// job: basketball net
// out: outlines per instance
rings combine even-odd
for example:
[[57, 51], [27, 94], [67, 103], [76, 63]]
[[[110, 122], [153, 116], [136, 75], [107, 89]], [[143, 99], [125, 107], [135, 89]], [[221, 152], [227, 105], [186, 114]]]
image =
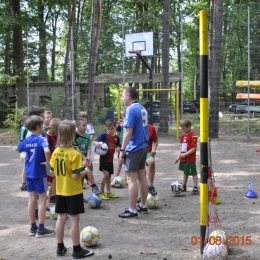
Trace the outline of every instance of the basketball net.
[[[221, 228], [221, 225], [219, 217], [217, 211], [216, 206], [219, 202], [218, 197], [218, 192], [217, 194], [218, 189], [219, 188], [215, 186], [215, 181], [213, 169], [212, 164], [211, 149], [210, 138], [208, 141], [209, 166], [208, 169], [208, 197], [209, 201], [208, 210], [208, 229], [213, 229]], [[207, 238], [208, 236], [210, 234], [207, 234]], [[209, 230], [208, 231], [207, 233], [209, 233]]]

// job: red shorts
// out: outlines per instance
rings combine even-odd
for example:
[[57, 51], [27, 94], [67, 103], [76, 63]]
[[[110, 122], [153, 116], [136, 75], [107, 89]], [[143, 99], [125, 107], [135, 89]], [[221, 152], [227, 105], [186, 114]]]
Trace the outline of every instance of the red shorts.
[[48, 175], [47, 176], [47, 181], [48, 183], [52, 183], [53, 179], [55, 178], [53, 177], [52, 177]]

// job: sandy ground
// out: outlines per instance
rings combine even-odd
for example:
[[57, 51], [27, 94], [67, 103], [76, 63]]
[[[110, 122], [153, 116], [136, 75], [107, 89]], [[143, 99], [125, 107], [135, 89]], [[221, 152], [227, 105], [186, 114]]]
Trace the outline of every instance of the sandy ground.
[[[113, 259], [117, 260], [130, 259], [162, 259], [166, 260], [173, 259], [179, 260], [184, 259], [201, 259], [199, 244], [195, 246], [190, 242], [193, 236], [200, 237], [200, 211], [199, 196], [191, 196], [192, 184], [191, 178], [188, 183], [188, 192], [176, 197], [170, 190], [171, 181], [182, 180], [182, 173], [178, 171], [178, 166], [174, 164], [180, 146], [179, 142], [172, 139], [160, 139], [156, 162], [157, 166], [156, 173], [155, 186], [161, 200], [157, 209], [151, 210], [145, 215], [139, 214], [139, 218], [129, 219], [122, 219], [117, 216], [128, 204], [127, 186], [120, 189], [112, 187], [112, 191], [120, 196], [120, 198], [103, 202], [99, 209], [91, 209], [86, 203], [85, 207], [86, 211], [80, 218], [80, 228], [90, 225], [94, 226], [101, 232], [100, 242], [92, 248], [96, 254], [91, 259]], [[248, 181], [255, 181], [255, 191], [260, 192], [259, 158], [260, 153], [256, 152], [260, 147], [256, 140], [245, 142], [245, 138], [233, 141], [228, 138], [221, 138], [212, 141], [212, 156], [216, 182], [220, 202], [217, 206], [218, 214], [222, 225], [222, 229], [231, 236], [236, 236], [240, 237], [240, 242], [229, 248], [229, 259], [260, 259], [260, 218], [259, 199], [244, 199], [244, 192], [248, 190]], [[20, 191], [21, 179], [21, 172], [23, 165], [14, 149], [15, 145], [0, 145], [0, 174], [1, 200], [0, 223], [0, 259], [56, 259], [56, 237], [38, 238], [28, 236], [29, 228], [29, 222], [27, 212], [27, 192]], [[72, 244], [69, 233], [69, 224], [67, 221], [64, 242], [69, 249], [64, 259], [71, 259], [72, 249]], [[98, 171], [98, 157], [95, 155], [94, 170], [96, 181], [99, 185], [103, 174]], [[46, 227], [54, 229], [56, 220], [47, 219], [45, 223]], [[249, 236], [252, 241], [251, 245], [242, 245], [242, 240]], [[200, 152], [197, 151], [197, 169], [200, 173]], [[85, 198], [92, 192], [89, 186], [84, 192]], [[115, 166], [118, 161], [115, 157]]]

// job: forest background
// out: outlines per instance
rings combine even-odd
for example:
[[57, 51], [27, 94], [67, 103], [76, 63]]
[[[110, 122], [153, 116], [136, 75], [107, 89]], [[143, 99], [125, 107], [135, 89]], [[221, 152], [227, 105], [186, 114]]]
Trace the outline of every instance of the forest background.
[[[150, 0], [126, 1], [102, 0], [85, 1], [67, 0], [63, 1], [43, 0], [26, 1], [22, 0], [2, 0], [0, 4], [0, 20], [1, 24], [0, 33], [0, 114], [2, 123], [10, 112], [15, 113], [12, 107], [12, 101], [8, 95], [8, 87], [15, 84], [16, 88], [17, 106], [21, 108], [26, 106], [26, 81], [62, 81], [64, 85], [64, 91], [61, 95], [63, 110], [68, 107], [73, 97], [67, 95], [70, 82], [68, 75], [76, 80], [89, 78], [88, 95], [87, 101], [83, 104], [88, 112], [92, 121], [94, 114], [94, 91], [95, 85], [94, 76], [106, 73], [149, 73], [147, 69], [138, 58], [124, 58], [124, 34], [131, 33], [154, 31], [154, 56], [144, 57], [154, 73], [163, 73], [163, 81], [152, 88], [174, 87], [169, 85], [168, 72], [178, 72], [182, 71], [186, 74], [179, 84], [179, 91], [185, 99], [199, 99], [200, 87], [199, 21], [198, 14], [201, 10], [208, 10], [209, 16], [209, 71], [208, 75], [209, 91], [209, 125], [211, 137], [216, 138], [219, 133], [219, 121], [218, 112], [221, 106], [226, 108], [231, 102], [235, 102], [237, 91], [236, 80], [259, 79], [258, 70], [260, 54], [259, 12], [260, 3], [256, 1], [222, 0], [200, 1]], [[105, 97], [106, 107], [113, 109], [117, 106], [116, 99], [117, 90], [123, 88], [123, 84], [109, 84], [105, 86]], [[169, 106], [168, 93], [164, 92], [154, 94], [154, 99], [161, 99], [161, 111], [167, 111]], [[168, 113], [162, 113], [158, 131], [164, 133], [168, 133]], [[148, 84], [135, 84], [136, 88], [148, 88]], [[250, 30], [250, 50], [248, 43], [248, 30]], [[250, 18], [247, 14], [250, 7]], [[145, 93], [141, 98], [146, 98]], [[70, 45], [73, 38], [73, 46]], [[250, 53], [250, 62], [248, 57]], [[61, 110], [61, 119], [63, 115]]]

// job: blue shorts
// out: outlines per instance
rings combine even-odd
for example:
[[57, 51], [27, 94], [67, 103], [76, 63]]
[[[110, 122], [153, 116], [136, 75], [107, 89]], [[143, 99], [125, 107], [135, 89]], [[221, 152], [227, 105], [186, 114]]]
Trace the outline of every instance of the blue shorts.
[[31, 192], [36, 191], [36, 193], [41, 194], [47, 191], [48, 191], [48, 186], [47, 177], [43, 178], [36, 179], [26, 178], [26, 180], [28, 192]]

